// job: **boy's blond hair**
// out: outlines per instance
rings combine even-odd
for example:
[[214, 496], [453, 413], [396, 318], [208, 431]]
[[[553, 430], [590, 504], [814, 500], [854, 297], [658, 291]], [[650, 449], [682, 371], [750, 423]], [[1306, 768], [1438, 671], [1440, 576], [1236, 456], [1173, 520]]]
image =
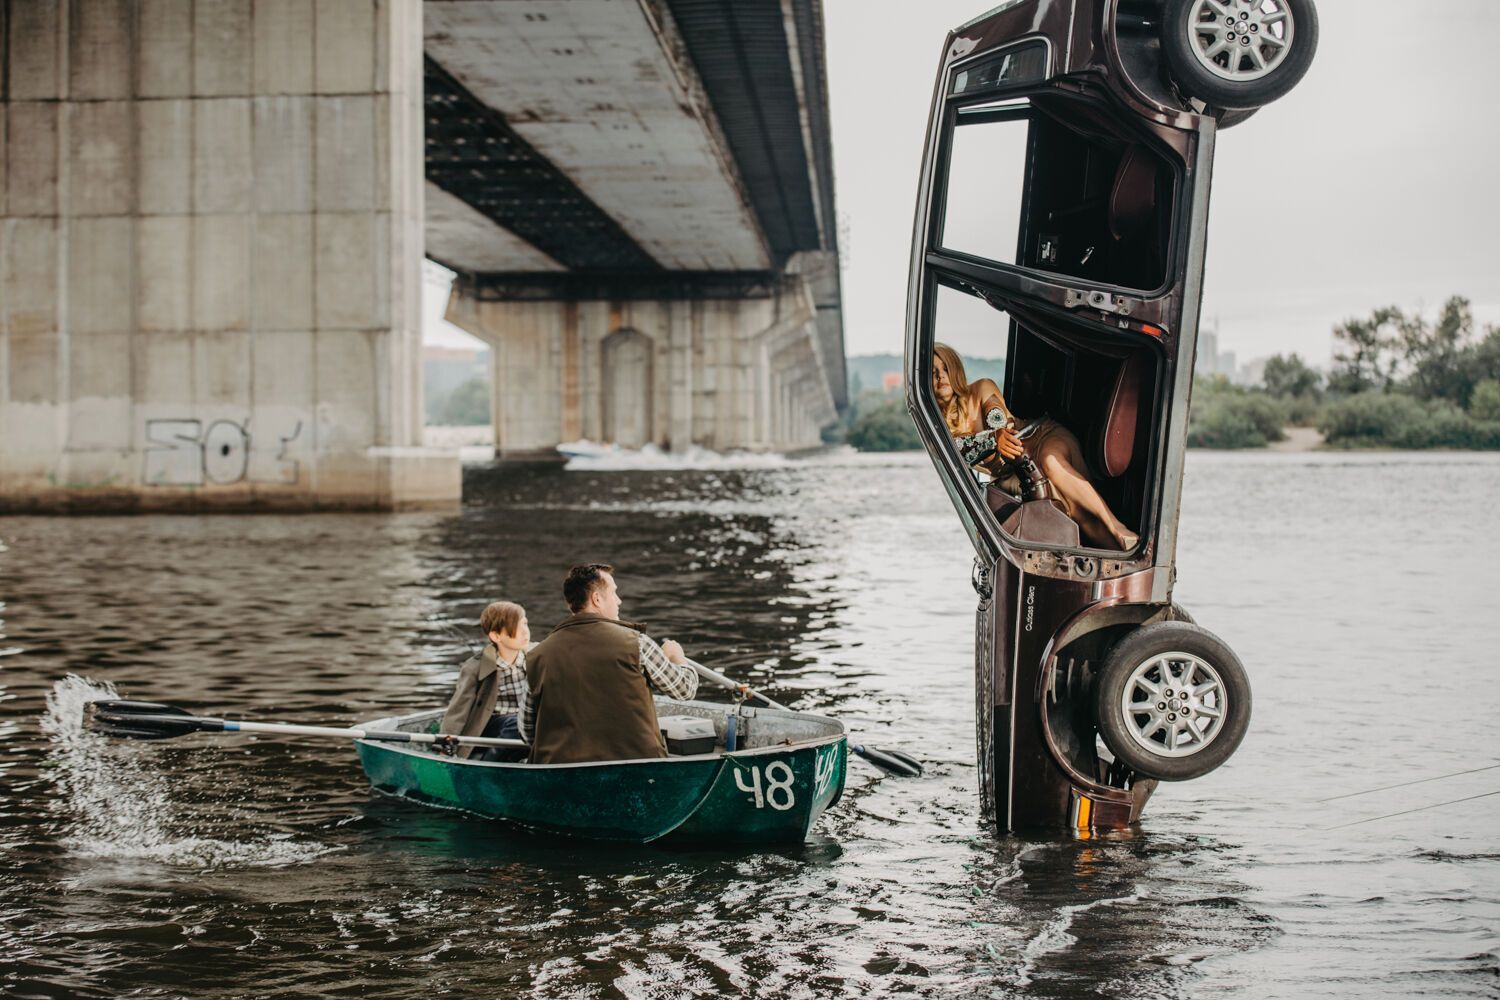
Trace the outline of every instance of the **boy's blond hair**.
[[521, 605], [506, 601], [497, 601], [488, 605], [481, 614], [479, 624], [486, 637], [492, 632], [498, 632], [508, 635], [515, 635], [525, 611]]

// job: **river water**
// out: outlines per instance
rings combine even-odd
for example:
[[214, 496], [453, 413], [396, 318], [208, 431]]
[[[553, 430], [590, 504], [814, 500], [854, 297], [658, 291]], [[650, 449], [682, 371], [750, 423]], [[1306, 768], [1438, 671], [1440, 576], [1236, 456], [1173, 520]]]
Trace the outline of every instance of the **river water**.
[[[1160, 789], [1138, 830], [1100, 840], [995, 838], [977, 824], [972, 696], [970, 551], [926, 457], [842, 455], [655, 471], [468, 470], [459, 514], [0, 519], [0, 994], [19, 996], [750, 996], [1323, 997], [1496, 996], [1500, 986], [1500, 712], [1493, 586], [1500, 455], [1191, 454], [1188, 465], [1176, 598], [1241, 653], [1255, 686], [1255, 718], [1239, 754], [1209, 777]], [[442, 704], [465, 648], [447, 625], [468, 626], [491, 598], [523, 601], [537, 637], [563, 615], [559, 581], [571, 562], [614, 562], [626, 614], [707, 662], [801, 708], [839, 714], [870, 743], [902, 747], [928, 763], [923, 779], [888, 778], [851, 758], [848, 792], [804, 846], [771, 851], [672, 852], [552, 842], [370, 793], [350, 746], [233, 736], [117, 744], [77, 730], [81, 701], [102, 686], [220, 716], [340, 724]]]

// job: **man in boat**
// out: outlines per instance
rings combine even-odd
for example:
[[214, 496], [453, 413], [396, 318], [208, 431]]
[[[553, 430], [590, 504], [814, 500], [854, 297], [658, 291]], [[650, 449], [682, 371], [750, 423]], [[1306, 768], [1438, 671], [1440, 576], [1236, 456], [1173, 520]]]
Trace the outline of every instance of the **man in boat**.
[[[519, 716], [526, 689], [526, 649], [530, 636], [525, 610], [520, 604], [498, 600], [488, 605], [481, 614], [480, 625], [488, 640], [484, 649], [461, 666], [455, 690], [440, 725], [441, 734], [509, 739], [520, 739]], [[500, 760], [519, 759], [525, 754], [505, 748], [481, 748], [461, 745], [454, 750], [458, 757], [479, 760]]]
[[528, 688], [523, 715], [523, 735], [531, 745], [530, 762], [539, 764], [572, 763], [666, 757], [667, 751], [659, 730], [652, 690], [674, 699], [689, 700], [696, 694], [698, 678], [679, 644], [671, 640], [659, 645], [630, 623], [619, 620], [621, 601], [611, 565], [587, 564], [572, 567], [562, 587], [571, 614], [529, 653], [527, 663]]

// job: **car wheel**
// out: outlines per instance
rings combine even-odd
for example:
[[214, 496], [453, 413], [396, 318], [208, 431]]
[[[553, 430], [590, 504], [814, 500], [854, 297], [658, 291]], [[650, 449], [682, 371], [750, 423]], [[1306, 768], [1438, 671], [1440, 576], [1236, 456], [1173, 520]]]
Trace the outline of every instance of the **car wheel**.
[[1217, 128], [1221, 131], [1239, 124], [1255, 114], [1258, 109], [1231, 109], [1220, 112], [1217, 117]]
[[1167, 0], [1161, 27], [1163, 48], [1169, 69], [1180, 88], [1214, 108], [1248, 110], [1264, 105], [1288, 93], [1310, 68], [1318, 40], [1318, 17], [1312, 0]]
[[1169, 781], [1186, 780], [1206, 774], [1229, 758], [1242, 740], [1250, 718], [1251, 694], [1247, 676], [1238, 658], [1226, 644], [1205, 629], [1187, 622], [1171, 621], [1142, 626], [1118, 643], [1106, 656], [1094, 686], [1095, 720], [1101, 736], [1116, 758], [1143, 776]]

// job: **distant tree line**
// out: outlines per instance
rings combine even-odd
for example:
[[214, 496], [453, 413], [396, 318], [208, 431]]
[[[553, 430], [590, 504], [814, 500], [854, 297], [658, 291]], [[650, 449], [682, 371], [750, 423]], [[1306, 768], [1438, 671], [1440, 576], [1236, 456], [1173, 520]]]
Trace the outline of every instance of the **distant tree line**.
[[491, 423], [489, 382], [481, 377], [473, 377], [461, 383], [446, 393], [429, 393], [426, 400], [427, 424], [439, 426], [479, 426]]
[[[831, 443], [847, 443], [862, 451], [896, 451], [921, 449], [921, 442], [905, 407], [904, 389], [885, 391], [883, 381], [887, 373], [903, 371], [904, 359], [900, 354], [853, 355], [845, 361], [849, 379], [850, 404], [838, 425], [825, 432], [825, 440]], [[1006, 360], [1002, 357], [971, 357], [964, 358], [968, 376], [972, 382], [987, 377], [1002, 383]]]
[[1391, 305], [1373, 311], [1368, 317], [1349, 320], [1333, 328], [1338, 347], [1327, 380], [1295, 354], [1269, 359], [1260, 386], [1236, 386], [1221, 377], [1196, 380], [1190, 417], [1189, 446], [1227, 448], [1259, 447], [1282, 438], [1284, 426], [1312, 426], [1322, 432], [1328, 445], [1340, 447], [1500, 449], [1500, 327], [1486, 326], [1482, 336], [1476, 334], [1470, 301], [1457, 295], [1446, 301], [1434, 321]]
[[889, 394], [876, 390], [865, 390], [853, 398], [839, 429], [843, 440], [861, 451], [887, 452], [919, 449], [921, 445], [916, 429], [906, 410], [904, 394], [898, 392]]
[[[1331, 447], [1500, 449], [1500, 327], [1489, 325], [1476, 332], [1470, 300], [1456, 295], [1445, 302], [1434, 320], [1391, 305], [1337, 325], [1333, 331], [1337, 346], [1327, 378], [1295, 353], [1268, 359], [1259, 386], [1235, 385], [1222, 376], [1196, 379], [1190, 413], [1188, 446], [1212, 448], [1256, 448], [1283, 439], [1286, 426], [1316, 427]], [[851, 359], [851, 404], [841, 423], [827, 434], [829, 441], [845, 441], [863, 451], [920, 449], [920, 441], [906, 412], [903, 395], [865, 387], [865, 372], [897, 370], [901, 358], [892, 355]], [[985, 375], [1002, 380], [1004, 359], [984, 359]]]

